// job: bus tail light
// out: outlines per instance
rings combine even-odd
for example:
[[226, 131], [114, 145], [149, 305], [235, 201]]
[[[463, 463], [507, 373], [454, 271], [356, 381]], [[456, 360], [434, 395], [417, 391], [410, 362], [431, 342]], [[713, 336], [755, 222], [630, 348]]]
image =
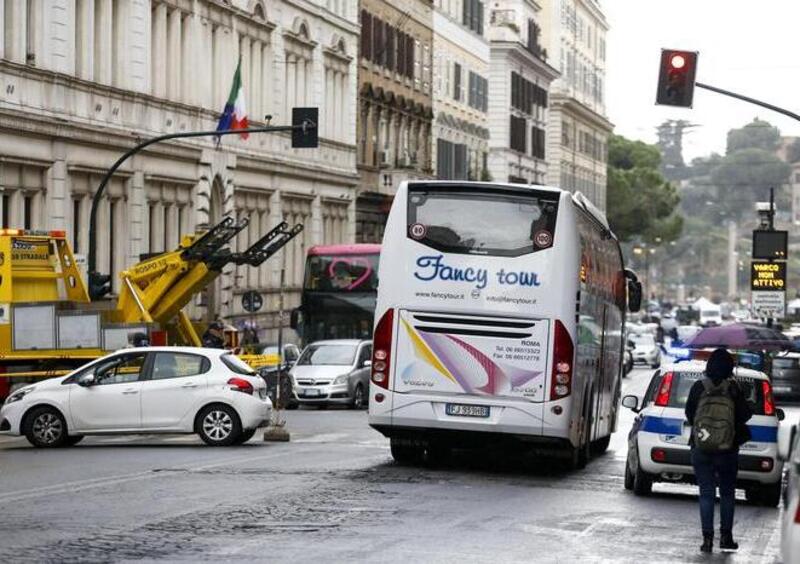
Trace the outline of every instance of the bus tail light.
[[762, 381], [763, 401], [763, 405], [764, 415], [770, 416], [775, 415], [775, 407], [772, 392], [771, 383], [766, 380]]
[[665, 407], [668, 405], [673, 381], [673, 373], [670, 372], [665, 373], [659, 386], [655, 401], [655, 405]]
[[388, 390], [389, 382], [389, 370], [391, 363], [391, 351], [393, 327], [393, 314], [394, 310], [390, 308], [383, 315], [379, 321], [375, 329], [373, 339], [373, 347], [372, 370], [371, 379], [374, 384]]
[[574, 356], [574, 346], [571, 338], [566, 328], [560, 320], [555, 320], [554, 354], [550, 399], [557, 400], [570, 395], [571, 391], [571, 385]]

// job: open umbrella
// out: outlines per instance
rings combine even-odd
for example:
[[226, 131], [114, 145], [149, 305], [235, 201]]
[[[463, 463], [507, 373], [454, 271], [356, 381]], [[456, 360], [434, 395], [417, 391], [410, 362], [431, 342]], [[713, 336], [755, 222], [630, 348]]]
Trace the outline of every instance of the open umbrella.
[[792, 342], [779, 331], [770, 328], [737, 323], [728, 325], [705, 328], [696, 334], [685, 346], [692, 348], [708, 348], [723, 347], [731, 349], [738, 349], [764, 351], [786, 350], [792, 348]]

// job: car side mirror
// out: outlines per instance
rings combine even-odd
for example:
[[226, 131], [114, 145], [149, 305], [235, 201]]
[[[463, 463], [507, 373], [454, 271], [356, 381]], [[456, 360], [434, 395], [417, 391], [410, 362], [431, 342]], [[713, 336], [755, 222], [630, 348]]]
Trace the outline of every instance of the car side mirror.
[[633, 395], [627, 395], [622, 398], [622, 406], [628, 408], [635, 412], [639, 411], [638, 407], [639, 401], [637, 396]]
[[783, 409], [777, 407], [776, 412], [776, 416], [778, 420], [779, 421], [783, 421], [785, 418], [785, 413]]
[[792, 425], [790, 426], [779, 426], [778, 430], [777, 445], [777, 451], [778, 459], [784, 461], [788, 461], [791, 456], [797, 432], [797, 425]]
[[88, 373], [79, 377], [77, 380], [78, 385], [85, 387], [90, 387], [96, 383], [95, 373]]
[[296, 331], [302, 322], [302, 313], [301, 308], [297, 308], [292, 310], [290, 314], [290, 327]]
[[627, 280], [628, 306], [628, 310], [633, 313], [640, 311], [643, 294], [642, 285], [637, 276], [636, 273], [629, 269], [625, 269], [624, 273]]
[[372, 365], [371, 359], [367, 359], [363, 361], [362, 366], [363, 368], [371, 367]]

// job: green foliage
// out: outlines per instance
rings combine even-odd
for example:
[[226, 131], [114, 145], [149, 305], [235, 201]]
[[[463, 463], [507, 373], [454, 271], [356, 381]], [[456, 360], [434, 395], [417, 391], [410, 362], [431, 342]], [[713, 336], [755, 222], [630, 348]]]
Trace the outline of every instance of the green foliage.
[[782, 186], [790, 178], [791, 166], [782, 161], [773, 153], [757, 148], [745, 148], [726, 155], [711, 174], [711, 182], [717, 189], [717, 205], [728, 212], [729, 216], [739, 220], [746, 216], [753, 216], [755, 201], [768, 201], [770, 187], [775, 187], [779, 206], [787, 204]]
[[659, 171], [660, 157], [657, 147], [638, 141], [632, 141], [613, 134], [609, 141], [608, 187], [607, 197], [608, 219], [612, 229], [621, 241], [629, 241], [634, 238], [652, 242], [658, 239], [666, 242], [674, 240], [679, 236], [682, 228], [682, 218], [674, 213], [680, 199], [674, 187], [665, 180]]
[[730, 154], [741, 150], [750, 149], [760, 149], [766, 151], [775, 151], [780, 143], [780, 132], [777, 127], [772, 126], [767, 122], [755, 118], [752, 122], [741, 128], [729, 130], [727, 137], [727, 153]]
[[787, 153], [787, 160], [791, 163], [795, 163], [800, 161], [800, 138], [796, 138], [793, 142], [788, 148]]

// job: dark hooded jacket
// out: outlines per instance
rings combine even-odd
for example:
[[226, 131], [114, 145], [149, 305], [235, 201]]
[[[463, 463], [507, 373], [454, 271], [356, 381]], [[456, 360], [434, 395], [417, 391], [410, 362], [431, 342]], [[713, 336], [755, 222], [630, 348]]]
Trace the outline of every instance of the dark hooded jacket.
[[[751, 439], [751, 434], [746, 424], [752, 416], [752, 411], [737, 382], [731, 378], [729, 389], [735, 404], [736, 432], [736, 440], [737, 448]], [[723, 379], [732, 377], [734, 365], [732, 356], [723, 348], [714, 350], [707, 362], [705, 376], [711, 379], [714, 384], [718, 385]], [[686, 417], [690, 425], [694, 425], [694, 419], [700, 398], [704, 390], [702, 379], [694, 383], [690, 390], [685, 409]], [[693, 436], [689, 444], [693, 447]]]

